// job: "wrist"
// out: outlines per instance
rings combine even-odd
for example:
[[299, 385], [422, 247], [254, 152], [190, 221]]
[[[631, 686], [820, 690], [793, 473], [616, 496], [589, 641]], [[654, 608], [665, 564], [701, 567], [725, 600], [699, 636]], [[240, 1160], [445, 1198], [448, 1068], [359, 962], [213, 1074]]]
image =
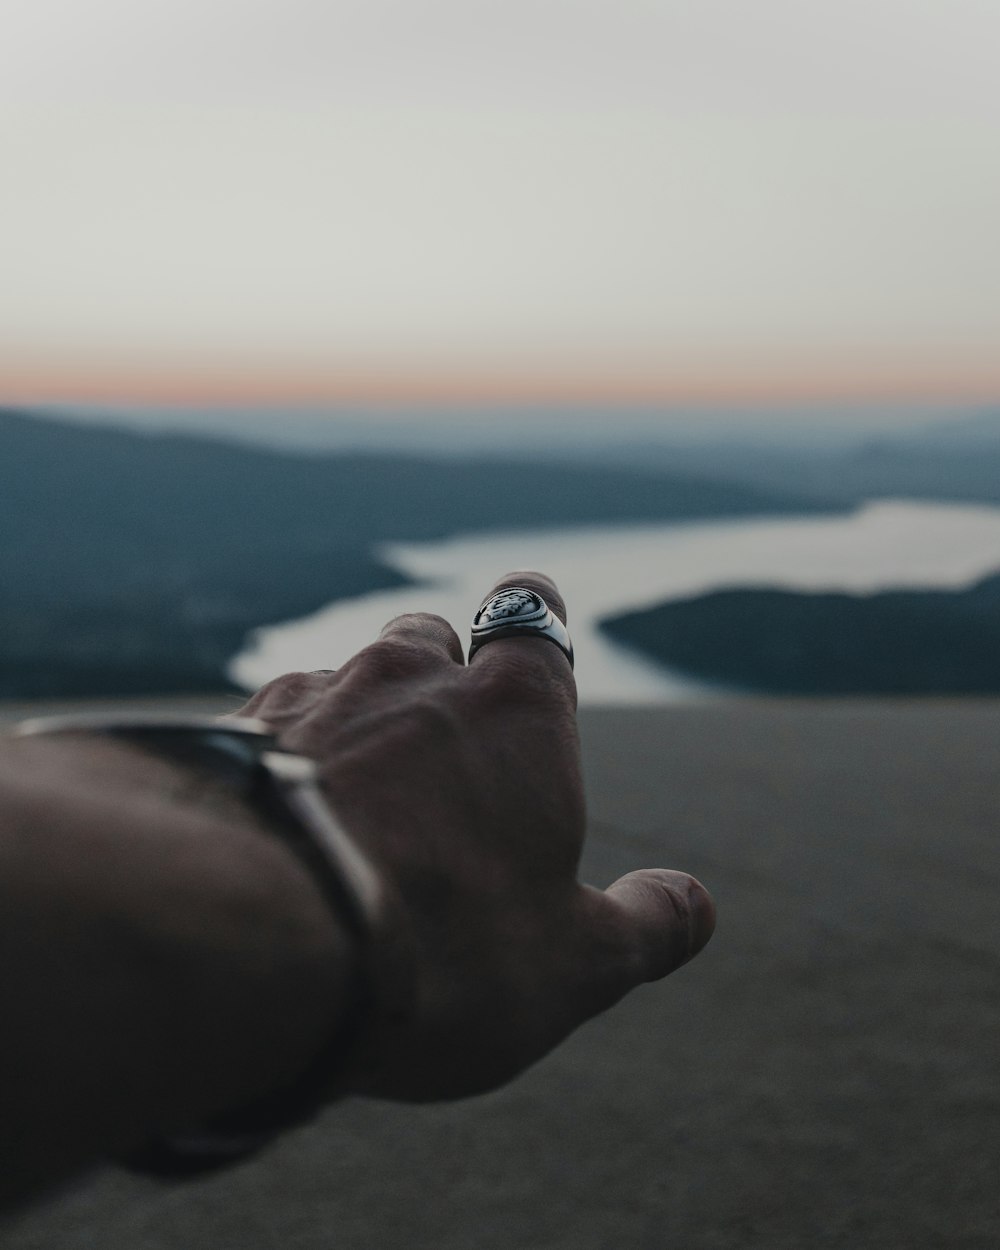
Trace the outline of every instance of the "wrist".
[[[122, 1132], [121, 1141], [211, 1122], [232, 1107], [262, 1108], [267, 1127], [280, 1128], [280, 1098], [297, 1093], [304, 1071], [314, 1079], [337, 1045], [358, 998], [359, 942], [286, 839], [277, 816], [195, 765], [164, 758], [104, 735], [76, 733], [8, 740], [3, 751], [37, 800], [28, 831], [36, 843], [41, 823], [57, 866], [88, 865], [95, 879], [87, 901], [98, 931], [113, 913], [116, 947], [94, 956], [95, 975], [108, 976], [116, 959], [127, 963], [126, 980], [138, 983], [121, 1004], [136, 1013], [123, 1031], [141, 1043], [129, 1047], [131, 1061], [140, 1068], [143, 1048], [149, 1060], [144, 1074], [134, 1074], [132, 1130]], [[113, 1053], [120, 1038], [112, 1037], [107, 1052]], [[66, 822], [67, 802], [75, 818]]]

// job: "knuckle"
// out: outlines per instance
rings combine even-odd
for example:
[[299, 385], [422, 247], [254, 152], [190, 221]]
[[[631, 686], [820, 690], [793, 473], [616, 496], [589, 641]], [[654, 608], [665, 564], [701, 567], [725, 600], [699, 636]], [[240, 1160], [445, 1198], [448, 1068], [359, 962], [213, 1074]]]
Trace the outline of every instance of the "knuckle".
[[461, 650], [461, 644], [457, 634], [449, 622], [442, 617], [432, 613], [417, 612], [404, 614], [396, 618], [383, 629], [382, 640], [398, 637], [406, 638], [423, 645], [433, 644], [447, 648]]
[[266, 683], [257, 693], [254, 700], [261, 706], [277, 703], [284, 705], [293, 704], [303, 697], [314, 693], [318, 684], [316, 675], [308, 672], [294, 671], [282, 675]]
[[392, 681], [408, 678], [424, 670], [427, 662], [426, 650], [417, 637], [398, 633], [383, 638], [365, 648], [356, 658], [356, 666], [375, 681]]
[[294, 696], [310, 693], [316, 688], [320, 680], [315, 673], [300, 671], [295, 671], [284, 675], [276, 680], [276, 686], [284, 693]]
[[439, 632], [454, 632], [448, 622], [438, 614], [420, 612], [402, 614], [390, 623], [393, 632], [409, 632], [416, 633]]
[[[504, 663], [487, 663], [474, 666], [477, 676], [477, 686], [483, 700], [490, 706], [505, 707], [515, 704], [520, 706], [531, 705], [546, 709], [572, 704], [572, 676], [559, 672], [560, 666], [552, 663], [548, 658], [526, 648], [504, 655]], [[532, 648], [544, 647], [545, 643], [532, 640]]]

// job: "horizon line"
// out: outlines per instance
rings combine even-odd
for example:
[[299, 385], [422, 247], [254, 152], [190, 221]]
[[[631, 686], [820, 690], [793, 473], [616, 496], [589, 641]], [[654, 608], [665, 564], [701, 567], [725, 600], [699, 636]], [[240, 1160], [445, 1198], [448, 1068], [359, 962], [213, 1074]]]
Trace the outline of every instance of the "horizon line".
[[724, 404], [925, 403], [1000, 403], [1000, 367], [975, 370], [958, 366], [903, 368], [887, 362], [885, 367], [843, 369], [727, 370], [713, 376], [701, 369], [668, 377], [608, 371], [591, 376], [564, 368], [543, 374], [524, 370], [405, 372], [397, 368], [325, 371], [285, 369], [251, 371], [235, 368], [152, 367], [140, 364], [124, 369], [0, 369], [0, 405], [111, 404], [248, 407], [276, 404], [303, 406], [371, 405], [393, 407], [433, 404], [445, 407], [464, 405], [675, 405], [708, 406]]

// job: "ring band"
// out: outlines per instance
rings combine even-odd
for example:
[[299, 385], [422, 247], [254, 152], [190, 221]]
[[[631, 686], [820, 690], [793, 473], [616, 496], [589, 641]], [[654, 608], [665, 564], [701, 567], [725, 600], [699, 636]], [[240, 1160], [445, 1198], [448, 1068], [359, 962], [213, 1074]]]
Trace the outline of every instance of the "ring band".
[[480, 649], [488, 643], [499, 639], [520, 636], [536, 637], [556, 645], [564, 654], [572, 667], [574, 663], [573, 646], [567, 629], [560, 619], [554, 614], [540, 595], [525, 587], [516, 586], [505, 588], [491, 595], [480, 608], [473, 619], [469, 663]]

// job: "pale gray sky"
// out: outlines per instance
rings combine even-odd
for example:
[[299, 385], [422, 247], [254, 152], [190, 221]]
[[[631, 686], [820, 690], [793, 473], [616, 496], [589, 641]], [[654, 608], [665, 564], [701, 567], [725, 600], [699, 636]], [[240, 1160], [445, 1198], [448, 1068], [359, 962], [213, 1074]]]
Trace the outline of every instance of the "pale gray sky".
[[7, 0], [0, 51], [0, 396], [114, 392], [123, 385], [178, 395], [239, 385], [335, 396], [383, 382], [403, 394], [477, 376], [500, 389], [631, 385], [680, 391], [828, 387], [1000, 395], [1000, 0], [613, 0], [197, 0]]

